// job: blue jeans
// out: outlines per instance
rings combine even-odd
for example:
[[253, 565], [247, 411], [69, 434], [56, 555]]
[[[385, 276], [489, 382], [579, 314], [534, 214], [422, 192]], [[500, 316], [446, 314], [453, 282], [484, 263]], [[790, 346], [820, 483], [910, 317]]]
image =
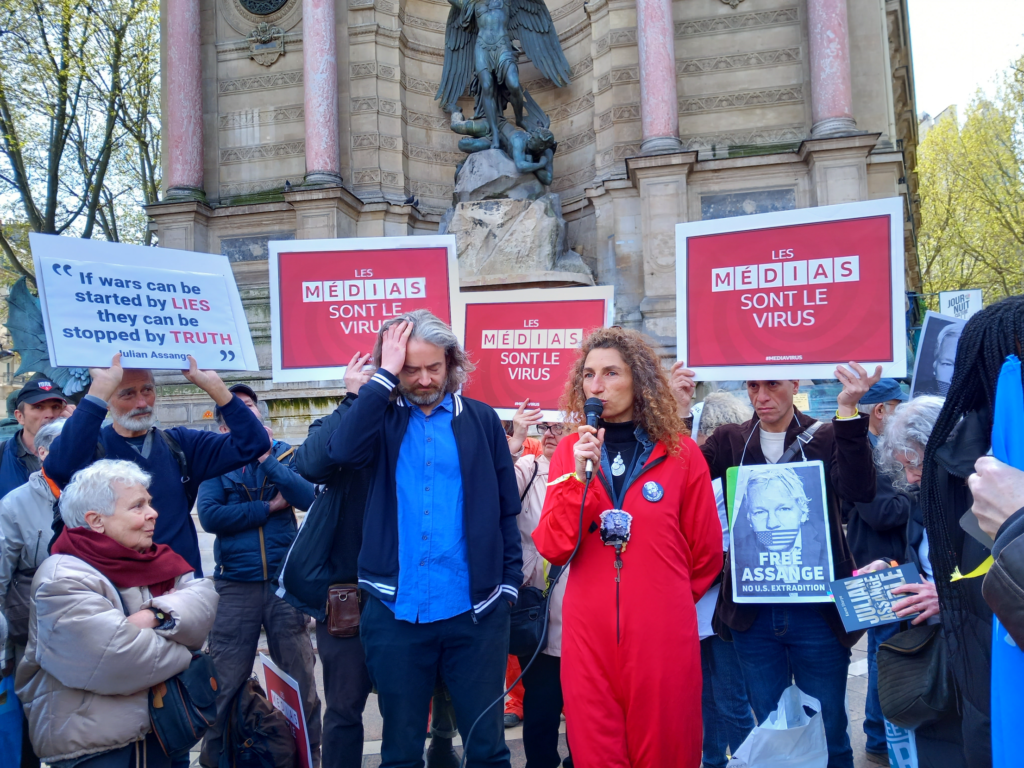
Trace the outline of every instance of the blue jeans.
[[439, 673], [450, 694], [460, 732], [465, 742], [469, 730], [478, 719], [468, 750], [467, 768], [510, 768], [510, 754], [504, 740], [503, 697], [509, 640], [510, 606], [504, 599], [489, 613], [474, 620], [472, 611], [447, 619], [429, 623], [413, 623], [398, 619], [393, 612], [376, 598], [369, 597], [362, 614], [360, 631], [370, 677], [378, 693], [378, 702], [383, 720], [381, 768], [422, 768], [429, 707]]
[[820, 700], [829, 756], [827, 768], [853, 768], [853, 756], [847, 731], [848, 723], [845, 701], [850, 650], [842, 646], [814, 604], [780, 605], [761, 605], [754, 624], [745, 632], [733, 630], [734, 645], [742, 667], [755, 717], [762, 723], [776, 708], [783, 692], [793, 681], [803, 692]]
[[865, 718], [863, 726], [866, 737], [865, 749], [869, 752], [881, 754], [888, 751], [885, 733], [885, 726], [878, 696], [878, 670], [876, 657], [878, 646], [889, 639], [899, 631], [899, 623], [893, 623], [868, 630], [868, 686], [865, 705]]
[[725, 768], [727, 764], [726, 751], [730, 747], [733, 754], [755, 725], [748, 697], [742, 669], [734, 645], [712, 635], [700, 642], [703, 681], [702, 698], [703, 742], [702, 765], [706, 768]]

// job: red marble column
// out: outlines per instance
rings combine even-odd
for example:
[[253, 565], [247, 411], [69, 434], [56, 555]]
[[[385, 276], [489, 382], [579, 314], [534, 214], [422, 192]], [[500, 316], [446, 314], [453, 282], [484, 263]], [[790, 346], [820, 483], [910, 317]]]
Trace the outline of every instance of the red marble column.
[[167, 4], [167, 139], [169, 148], [167, 188], [169, 197], [202, 197], [204, 164], [203, 149], [203, 114], [201, 68], [200, 0], [174, 0]]
[[642, 138], [641, 153], [647, 155], [681, 151], [678, 127], [678, 109], [674, 46], [674, 31], [671, 0], [637, 0], [636, 10], [638, 35]]
[[341, 184], [340, 167], [337, 67], [335, 14], [335, 0], [303, 0], [303, 36], [306, 154], [306, 184]]
[[853, 115], [850, 49], [846, 0], [807, 0], [812, 104], [812, 137], [817, 138], [855, 133], [857, 129]]

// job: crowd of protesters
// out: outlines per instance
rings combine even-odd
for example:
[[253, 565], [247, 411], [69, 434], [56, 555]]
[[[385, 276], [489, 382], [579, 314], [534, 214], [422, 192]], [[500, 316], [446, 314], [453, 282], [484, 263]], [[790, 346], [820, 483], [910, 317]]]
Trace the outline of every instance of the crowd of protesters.
[[[191, 366], [183, 375], [214, 400], [217, 431], [157, 427], [153, 372], [120, 366], [91, 370], [92, 385], [76, 407], [47, 379], [29, 381], [15, 400], [19, 429], [0, 454], [0, 622], [5, 664], [25, 713], [21, 765], [87, 768], [187, 765], [187, 756], [169, 756], [151, 721], [152, 691], [207, 657], [216, 671], [216, 716], [205, 734], [199, 763], [208, 768], [231, 764], [233, 703], [251, 672], [262, 631], [272, 658], [299, 686], [314, 767], [354, 768], [363, 764], [363, 708], [374, 689], [384, 722], [381, 759], [386, 768], [459, 766], [454, 738], [462, 735], [467, 766], [509, 766], [504, 728], [521, 723], [528, 768], [723, 766], [792, 683], [820, 702], [830, 768], [853, 768], [846, 697], [851, 650], [864, 633], [847, 631], [833, 602], [760, 604], [733, 600], [724, 481], [730, 468], [816, 460], [823, 465], [830, 563], [836, 580], [906, 562], [916, 565], [923, 582], [901, 586], [893, 610], [904, 621], [869, 629], [865, 745], [871, 761], [888, 765], [885, 703], [877, 658], [899, 633], [922, 626], [949, 676], [944, 705], [914, 728], [920, 768], [992, 765], [991, 671], [993, 614], [1019, 644], [1024, 640], [1024, 474], [996, 457], [997, 391], [1024, 335], [1024, 299], [1017, 296], [980, 311], [960, 336], [945, 397], [909, 397], [901, 384], [854, 363], [834, 371], [841, 388], [832, 418], [820, 421], [795, 407], [798, 380], [746, 380], [747, 401], [725, 391], [706, 394], [695, 419], [697, 381], [681, 360], [669, 370], [642, 334], [613, 326], [585, 338], [563, 392], [564, 421], [548, 422], [526, 393], [515, 417], [503, 424], [493, 409], [460, 393], [474, 368], [450, 327], [423, 309], [383, 323], [373, 350], [353, 357], [345, 375], [346, 395], [296, 449], [275, 438], [262, 417], [257, 389]], [[509, 656], [513, 614], [529, 594], [542, 595], [541, 636], [530, 652]], [[204, 578], [192, 508], [205, 531], [215, 535], [213, 579]], [[323, 663], [323, 715], [314, 680], [315, 656]], [[571, 757], [558, 752], [563, 718]], [[596, 424], [584, 416], [597, 399]]]

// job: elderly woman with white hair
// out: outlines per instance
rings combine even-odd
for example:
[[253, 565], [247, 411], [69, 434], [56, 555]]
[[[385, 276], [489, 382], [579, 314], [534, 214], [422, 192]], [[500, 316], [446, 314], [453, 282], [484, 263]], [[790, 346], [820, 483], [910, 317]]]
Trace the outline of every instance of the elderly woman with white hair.
[[[910, 625], [938, 624], [941, 607], [929, 553], [929, 543], [921, 508], [916, 499], [922, 478], [925, 450], [944, 403], [944, 398], [933, 396], [920, 396], [898, 406], [887, 420], [884, 431], [875, 450], [876, 461], [880, 470], [892, 476], [896, 487], [912, 495], [915, 501], [907, 528], [907, 550], [903, 562], [913, 562], [922, 576], [922, 583], [902, 585], [892, 591], [906, 596], [892, 605], [894, 613], [901, 618], [907, 617]], [[966, 764], [960, 716], [955, 708], [950, 714], [914, 729], [919, 768], [960, 768]], [[890, 564], [884, 561], [875, 561], [860, 570], [861, 573], [889, 568]], [[957, 705], [962, 712], [963, 702], [958, 700]]]
[[78, 472], [61, 495], [61, 511], [66, 527], [52, 546], [52, 555], [39, 566], [32, 583], [33, 600], [26, 653], [16, 675], [16, 691], [24, 706], [34, 751], [53, 768], [126, 768], [145, 765], [157, 768], [171, 764], [151, 732], [148, 689], [185, 671], [210, 630], [216, 612], [217, 594], [210, 580], [194, 580], [191, 566], [167, 546], [152, 543], [158, 513], [150, 505], [149, 476], [130, 461], [101, 460]]

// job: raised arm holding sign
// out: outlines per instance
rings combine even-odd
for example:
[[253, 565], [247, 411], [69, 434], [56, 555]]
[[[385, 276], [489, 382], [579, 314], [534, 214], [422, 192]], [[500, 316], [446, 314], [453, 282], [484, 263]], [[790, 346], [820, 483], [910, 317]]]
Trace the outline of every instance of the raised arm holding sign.
[[[182, 427], [157, 429], [155, 407], [157, 394], [152, 371], [145, 369], [124, 369], [117, 353], [108, 368], [91, 368], [93, 380], [89, 391], [65, 425], [60, 437], [54, 442], [44, 464], [47, 476], [63, 488], [76, 472], [100, 458], [122, 459], [134, 462], [153, 477], [149, 489], [158, 512], [154, 541], [168, 544], [203, 576], [195, 527], [190, 514], [202, 481], [234, 470], [257, 459], [270, 448], [270, 439], [259, 419], [229, 391], [216, 372], [200, 370], [194, 358], [189, 358], [190, 368], [182, 373], [219, 405], [230, 432], [222, 434]], [[102, 427], [109, 407], [114, 424]]]

